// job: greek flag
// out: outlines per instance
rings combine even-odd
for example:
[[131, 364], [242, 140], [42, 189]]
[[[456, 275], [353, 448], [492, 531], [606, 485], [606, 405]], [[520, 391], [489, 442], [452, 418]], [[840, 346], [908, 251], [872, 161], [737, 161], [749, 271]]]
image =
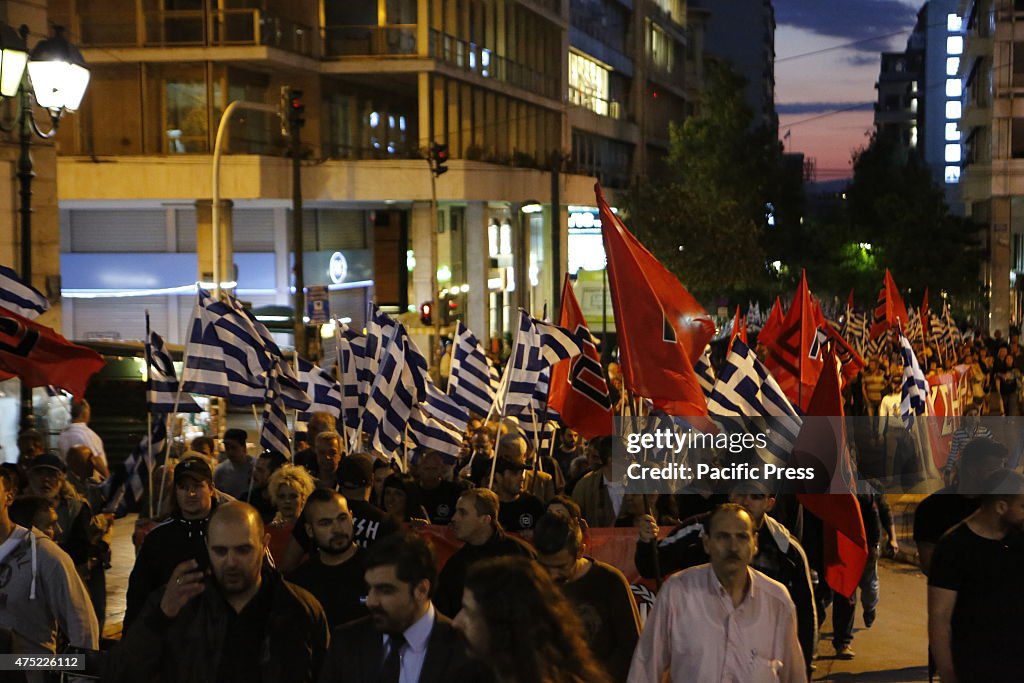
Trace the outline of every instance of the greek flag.
[[498, 378], [496, 369], [491, 364], [478, 340], [468, 328], [460, 321], [457, 325], [448, 385], [448, 394], [456, 403], [481, 416], [487, 416], [495, 399], [495, 392]]
[[[201, 412], [201, 409], [189, 393], [182, 393], [180, 401], [175, 405], [179, 395], [179, 386], [172, 359], [166, 348], [164, 341], [156, 331], [150, 331], [145, 346], [145, 353], [147, 365], [147, 408], [149, 412], [160, 413], [174, 412], [176, 406], [178, 412]], [[149, 326], [149, 317], [147, 313], [147, 330]]]
[[411, 411], [408, 423], [411, 438], [420, 449], [432, 450], [441, 454], [445, 463], [450, 465], [455, 464], [459, 456], [463, 440], [463, 432], [432, 417], [421, 406], [417, 406]]
[[924, 415], [927, 407], [928, 385], [909, 340], [902, 333], [899, 340], [900, 350], [904, 366], [903, 373], [903, 380], [901, 396], [900, 415], [908, 429], [912, 427], [916, 416]]
[[154, 468], [155, 464], [149, 453], [158, 454], [165, 448], [167, 435], [166, 421], [162, 414], [153, 419], [151, 433], [143, 437], [123, 463], [123, 467], [115, 470], [112, 475], [103, 485], [103, 492], [108, 501], [107, 508], [115, 510], [115, 515], [121, 517], [138, 509], [138, 505], [148, 487], [149, 474]]
[[709, 344], [701, 355], [697, 360], [694, 367], [698, 382], [701, 387], [706, 398], [710, 397], [716, 380], [710, 357], [711, 348]]
[[[304, 391], [295, 372], [284, 360], [283, 355], [267, 329], [233, 297], [227, 297], [226, 301], [215, 301], [206, 291], [199, 289], [196, 313], [191, 324], [186, 353], [187, 360], [183, 374], [183, 391], [223, 397], [238, 405], [264, 405], [271, 390], [288, 408], [307, 411], [312, 400]], [[270, 373], [274, 374], [275, 385], [272, 391], [268, 382]]]
[[542, 376], [543, 371], [555, 363], [582, 354], [584, 349], [584, 344], [575, 333], [559, 326], [536, 320], [521, 310], [516, 341], [502, 378], [502, 390], [499, 397], [503, 402], [505, 417], [519, 415], [538, 399], [546, 403], [547, 383]]
[[261, 425], [260, 444], [262, 449], [279, 452], [290, 458], [291, 454], [290, 439], [284, 398], [280, 390], [278, 373], [274, 368], [268, 378], [268, 384]]
[[360, 383], [359, 376], [360, 370], [365, 364], [366, 337], [359, 333], [352, 330], [343, 323], [338, 323], [335, 334], [338, 350], [339, 376], [343, 392], [342, 402], [344, 423], [346, 427], [353, 429], [358, 428], [360, 416]]
[[298, 361], [298, 378], [305, 391], [312, 399], [309, 411], [300, 414], [300, 419], [308, 422], [313, 412], [325, 412], [337, 418], [341, 415], [343, 400], [341, 386], [329, 372], [300, 357]]
[[14, 270], [8, 267], [0, 265], [0, 306], [18, 315], [28, 319], [34, 319], [50, 308], [50, 304], [46, 297], [29, 285], [22, 281]]
[[448, 423], [461, 431], [465, 431], [469, 418], [468, 410], [459, 405], [450, 397], [439, 389], [433, 382], [429, 381], [426, 385], [426, 398], [423, 407], [427, 414], [437, 420]]
[[385, 453], [393, 453], [401, 447], [404, 439], [404, 432], [413, 409], [425, 396], [425, 384], [423, 394], [419, 394], [413, 365], [410, 361], [410, 341], [403, 326], [397, 323], [380, 356], [379, 369], [376, 373], [362, 415], [361, 429], [369, 437], [374, 448]]
[[767, 463], [780, 464], [787, 462], [800, 430], [802, 420], [775, 380], [749, 347], [737, 338], [720, 371], [712, 393], [708, 400], [709, 417], [726, 431], [738, 433], [764, 433], [767, 437], [767, 448], [756, 448], [759, 454]]

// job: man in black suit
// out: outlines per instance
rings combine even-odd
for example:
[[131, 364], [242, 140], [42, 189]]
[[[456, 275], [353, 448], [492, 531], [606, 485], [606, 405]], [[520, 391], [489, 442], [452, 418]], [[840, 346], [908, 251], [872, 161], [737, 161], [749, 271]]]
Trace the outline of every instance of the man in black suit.
[[434, 609], [431, 599], [437, 580], [437, 569], [432, 550], [421, 537], [411, 533], [394, 533], [371, 546], [365, 557], [368, 616], [338, 627], [334, 632], [331, 646], [320, 676], [320, 683], [441, 683], [449, 681], [472, 683], [478, 679], [477, 668], [467, 657], [465, 642], [454, 629], [450, 620]]

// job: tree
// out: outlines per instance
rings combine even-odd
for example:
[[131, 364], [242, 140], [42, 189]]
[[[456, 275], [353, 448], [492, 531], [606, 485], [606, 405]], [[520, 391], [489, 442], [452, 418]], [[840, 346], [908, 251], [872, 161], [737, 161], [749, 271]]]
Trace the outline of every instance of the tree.
[[912, 150], [908, 153], [893, 138], [875, 133], [867, 146], [854, 154], [854, 177], [848, 192], [851, 242], [870, 244], [876, 267], [876, 292], [885, 268], [889, 268], [900, 286], [919, 296], [927, 285], [934, 292], [944, 290], [963, 304], [976, 298], [979, 291], [978, 273], [982, 255], [979, 240], [979, 227], [968, 219], [950, 213], [942, 192], [918, 154]]
[[760, 285], [766, 280], [765, 254], [761, 241], [766, 221], [766, 207], [773, 183], [777, 180], [780, 149], [774, 130], [752, 129], [753, 115], [743, 100], [744, 80], [723, 62], [711, 62], [705, 76], [706, 88], [700, 100], [699, 113], [680, 124], [670, 125], [670, 150], [664, 172], [634, 184], [626, 205], [630, 226], [642, 243], [697, 296], [730, 293]]

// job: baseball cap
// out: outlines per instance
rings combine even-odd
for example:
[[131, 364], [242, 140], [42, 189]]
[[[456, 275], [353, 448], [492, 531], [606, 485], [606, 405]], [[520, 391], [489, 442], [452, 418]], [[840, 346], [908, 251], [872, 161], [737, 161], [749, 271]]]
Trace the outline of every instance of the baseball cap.
[[197, 481], [205, 481], [212, 484], [213, 480], [213, 475], [209, 464], [204, 457], [189, 457], [180, 461], [174, 468], [173, 476], [175, 485], [179, 483], [182, 478], [191, 478]]
[[369, 455], [361, 453], [354, 453], [341, 459], [337, 471], [337, 478], [340, 485], [356, 488], [368, 486], [372, 478], [373, 470], [373, 462]]
[[58, 456], [52, 453], [44, 453], [31, 460], [29, 468], [31, 470], [42, 468], [48, 468], [57, 470], [61, 472], [66, 472], [66, 466], [63, 460]]

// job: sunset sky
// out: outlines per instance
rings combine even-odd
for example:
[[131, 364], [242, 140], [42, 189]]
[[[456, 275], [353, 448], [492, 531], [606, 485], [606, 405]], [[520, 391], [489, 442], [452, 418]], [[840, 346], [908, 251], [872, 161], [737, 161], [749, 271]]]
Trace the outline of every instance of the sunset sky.
[[780, 137], [790, 130], [790, 138], [785, 141], [786, 151], [800, 152], [816, 161], [816, 180], [824, 182], [852, 175], [850, 159], [852, 150], [864, 146], [873, 127], [873, 110], [881, 51], [903, 50], [923, 0], [774, 0], [777, 26], [775, 41], [776, 104], [780, 122]]

